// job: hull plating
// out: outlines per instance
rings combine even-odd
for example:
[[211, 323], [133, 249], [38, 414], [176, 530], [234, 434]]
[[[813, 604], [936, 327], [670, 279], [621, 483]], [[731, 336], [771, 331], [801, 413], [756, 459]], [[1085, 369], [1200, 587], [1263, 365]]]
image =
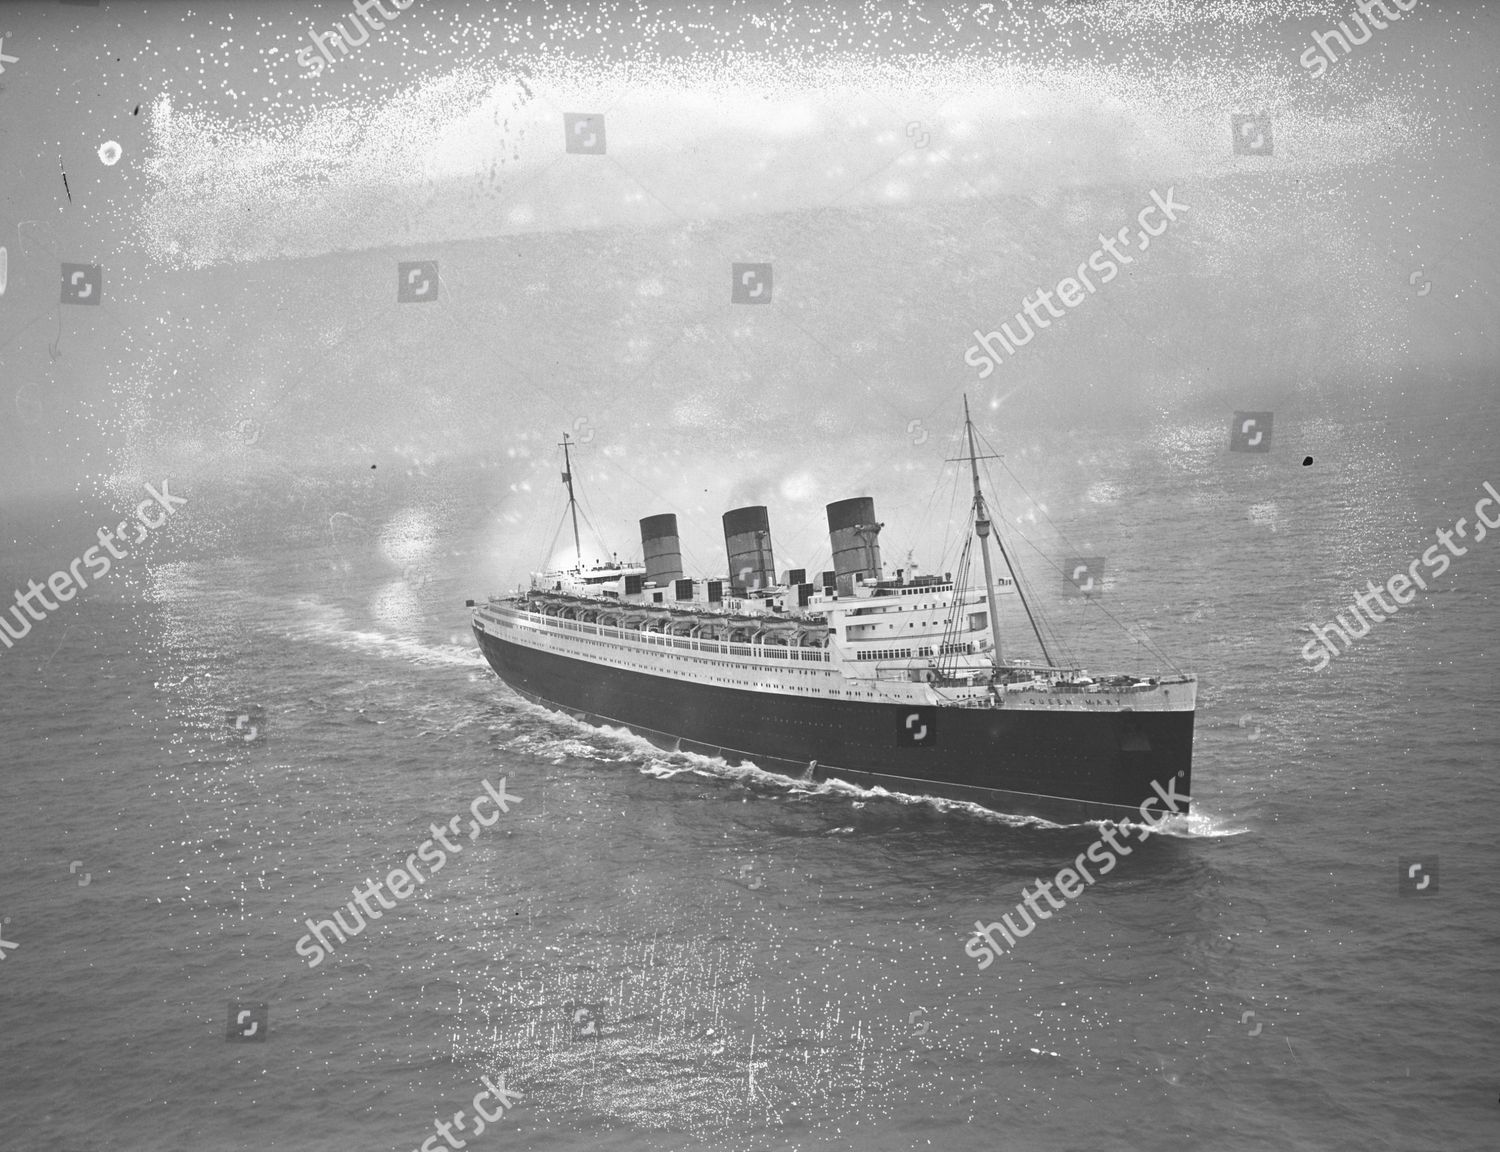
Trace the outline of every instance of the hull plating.
[[1065, 822], [1127, 815], [1154, 793], [1150, 782], [1177, 778], [1176, 793], [1191, 792], [1192, 712], [1094, 712], [996, 708], [914, 708], [908, 705], [823, 699], [700, 684], [593, 663], [500, 640], [475, 629], [483, 653], [500, 678], [525, 698], [591, 723], [627, 727], [661, 747], [721, 757], [732, 764], [750, 761], [767, 770], [801, 776], [810, 760], [818, 761], [816, 779], [833, 777], [901, 792], [969, 800], [997, 810]]

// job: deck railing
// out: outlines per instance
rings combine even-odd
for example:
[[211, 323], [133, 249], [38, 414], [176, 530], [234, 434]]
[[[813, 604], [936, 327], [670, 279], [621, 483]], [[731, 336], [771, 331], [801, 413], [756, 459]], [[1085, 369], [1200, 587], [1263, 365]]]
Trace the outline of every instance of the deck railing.
[[534, 625], [617, 640], [753, 659], [763, 659], [787, 661], [796, 659], [815, 662], [827, 662], [831, 659], [827, 649], [769, 645], [736, 644], [631, 630], [567, 619], [516, 609], [487, 609], [488, 617], [499, 622], [507, 615], [522, 619]]

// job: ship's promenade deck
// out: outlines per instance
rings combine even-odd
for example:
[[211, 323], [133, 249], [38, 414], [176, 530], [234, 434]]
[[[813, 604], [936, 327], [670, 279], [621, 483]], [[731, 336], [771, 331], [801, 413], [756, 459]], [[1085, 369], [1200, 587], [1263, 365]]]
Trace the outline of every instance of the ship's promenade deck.
[[[624, 628], [537, 611], [526, 606], [527, 601], [513, 602], [492, 599], [479, 611], [506, 614], [544, 628], [629, 642], [650, 648], [708, 652], [757, 660], [798, 660], [827, 663], [830, 659], [825, 630], [820, 644], [790, 645], [785, 634], [774, 637], [781, 643], [739, 643], [638, 628]], [[749, 628], [769, 632], [776, 626], [749, 618], [724, 614], [720, 627], [738, 626], [734, 630]], [[596, 611], [622, 612], [630, 610], [596, 604], [591, 606]], [[650, 618], [657, 621], [670, 620], [664, 613], [651, 613]], [[803, 638], [814, 639], [804, 632]]]
[[[1181, 711], [1195, 708], [1196, 679], [1189, 675], [1141, 680], [1121, 675], [1082, 683], [1063, 680], [1054, 669], [967, 669], [956, 674], [933, 674], [904, 659], [887, 666], [851, 659], [807, 620], [774, 620], [723, 614], [708, 622], [700, 614], [652, 612], [632, 606], [580, 601], [573, 606], [590, 614], [640, 616], [647, 627], [626, 627], [558, 616], [558, 601], [522, 598], [489, 600], [474, 609], [475, 626], [493, 637], [582, 660], [649, 674], [762, 692], [770, 691], [826, 698], [913, 703], [954, 707], [1094, 711]], [[756, 634], [781, 626], [780, 643], [751, 643], [649, 630], [656, 627], [702, 627]]]

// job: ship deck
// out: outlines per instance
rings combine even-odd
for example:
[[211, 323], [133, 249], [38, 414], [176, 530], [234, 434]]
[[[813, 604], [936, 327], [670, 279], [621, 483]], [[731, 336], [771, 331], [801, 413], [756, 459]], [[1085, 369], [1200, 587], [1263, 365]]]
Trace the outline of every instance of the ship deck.
[[[474, 627], [492, 637], [588, 663], [691, 682], [765, 693], [791, 694], [811, 698], [967, 708], [1092, 712], [1113, 711], [1193, 711], [1197, 682], [1191, 675], [1139, 683], [1128, 676], [1084, 685], [1032, 677], [1039, 669], [975, 669], [963, 675], [912, 676], [918, 670], [910, 660], [881, 664], [847, 658], [826, 636], [799, 633], [805, 640], [824, 641], [797, 645], [787, 642], [799, 632], [772, 634], [763, 617], [723, 616], [721, 622], [736, 622], [736, 632], [754, 627], [772, 642], [747, 643], [562, 617], [544, 610], [557, 608], [557, 598], [492, 599], [474, 610]], [[650, 616], [654, 622], [673, 614], [681, 624], [702, 614], [652, 612], [637, 606], [576, 600], [571, 607], [602, 616]]]

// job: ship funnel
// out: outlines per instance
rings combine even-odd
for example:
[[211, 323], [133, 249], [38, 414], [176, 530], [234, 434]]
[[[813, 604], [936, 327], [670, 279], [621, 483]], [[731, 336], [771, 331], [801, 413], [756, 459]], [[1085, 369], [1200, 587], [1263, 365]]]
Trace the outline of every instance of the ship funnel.
[[883, 525], [876, 521], [873, 498], [857, 497], [828, 504], [826, 508], [838, 591], [845, 596], [852, 593], [854, 579], [859, 576], [879, 578], [882, 573], [878, 534]]
[[661, 514], [641, 519], [640, 524], [644, 563], [647, 570], [644, 579], [660, 586], [665, 586], [683, 576], [681, 556], [676, 517], [672, 514]]
[[730, 584], [738, 591], [770, 588], [775, 586], [775, 568], [766, 506], [751, 506], [730, 511], [723, 515]]

